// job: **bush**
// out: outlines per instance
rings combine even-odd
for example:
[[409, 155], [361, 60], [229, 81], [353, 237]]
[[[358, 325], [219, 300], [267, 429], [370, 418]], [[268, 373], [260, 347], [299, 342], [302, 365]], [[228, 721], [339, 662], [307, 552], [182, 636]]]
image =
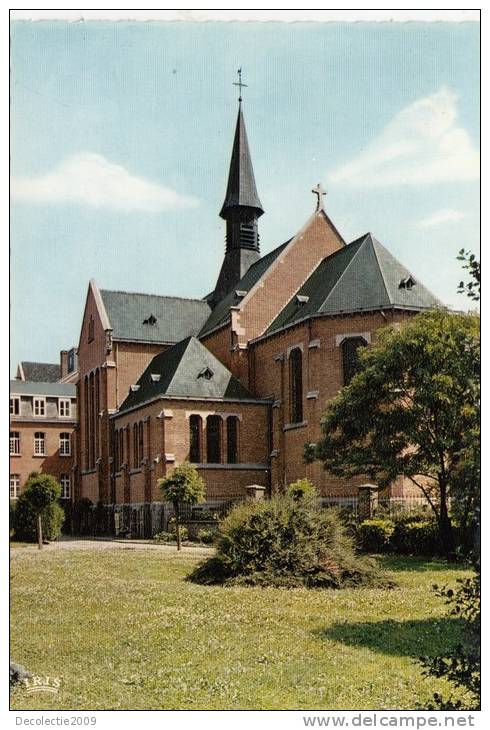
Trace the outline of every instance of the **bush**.
[[269, 500], [261, 502], [245, 502], [237, 505], [220, 524], [216, 537], [216, 556], [199, 565], [188, 578], [192, 581], [207, 584], [217, 583], [298, 587], [338, 588], [347, 586], [376, 585], [390, 585], [370, 559], [356, 555], [351, 538], [346, 535], [344, 527], [336, 511], [320, 508], [314, 499], [296, 499], [288, 495], [279, 495]]
[[296, 481], [290, 484], [287, 490], [287, 493], [291, 498], [296, 500], [308, 498], [313, 498], [317, 496], [316, 490], [313, 484], [307, 479], [303, 478]]
[[203, 508], [201, 509], [197, 508], [192, 510], [191, 517], [191, 521], [210, 521], [219, 519], [219, 515], [217, 511], [213, 511], [209, 509]]
[[402, 554], [425, 555], [432, 555], [440, 553], [439, 532], [435, 521], [426, 520], [424, 521], [400, 521], [396, 523], [391, 538], [391, 545], [394, 551]]
[[[28, 493], [24, 490], [17, 499], [13, 516], [13, 527], [15, 539], [20, 541], [33, 542], [37, 541], [37, 514], [29, 499]], [[60, 535], [65, 516], [64, 510], [58, 502], [54, 502], [44, 509], [42, 515], [42, 529], [43, 539], [47, 541], [52, 541], [57, 539]]]
[[216, 534], [216, 530], [208, 529], [202, 529], [197, 532], [197, 538], [201, 543], [206, 544], [211, 544], [214, 542]]
[[378, 553], [385, 552], [390, 549], [390, 538], [392, 537], [395, 527], [394, 523], [390, 520], [384, 519], [370, 519], [364, 521], [360, 524], [357, 533], [357, 537], [359, 546], [363, 551]]
[[[153, 536], [153, 540], [160, 542], [176, 542], [177, 537], [176, 534], [176, 526], [174, 520], [173, 526], [171, 519], [169, 522], [170, 531], [162, 531], [157, 533]], [[184, 526], [180, 526], [181, 540], [186, 542], [188, 539], [188, 529]]]

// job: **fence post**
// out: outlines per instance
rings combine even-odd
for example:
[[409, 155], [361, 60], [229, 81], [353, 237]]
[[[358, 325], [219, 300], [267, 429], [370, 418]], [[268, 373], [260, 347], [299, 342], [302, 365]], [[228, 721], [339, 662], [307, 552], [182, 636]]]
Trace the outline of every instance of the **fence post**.
[[360, 521], [372, 518], [375, 510], [378, 504], [378, 486], [370, 484], [365, 484], [358, 487], [358, 517]]

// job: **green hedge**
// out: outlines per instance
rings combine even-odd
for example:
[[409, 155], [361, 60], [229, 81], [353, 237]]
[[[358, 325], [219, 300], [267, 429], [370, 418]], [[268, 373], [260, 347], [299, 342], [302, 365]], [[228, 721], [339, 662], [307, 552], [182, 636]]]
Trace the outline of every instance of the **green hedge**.
[[394, 551], [401, 554], [433, 555], [438, 553], [440, 549], [437, 526], [434, 521], [427, 520], [415, 522], [398, 522], [395, 526], [391, 540], [391, 544]]
[[357, 536], [359, 545], [361, 549], [367, 552], [379, 553], [388, 551], [390, 548], [390, 540], [393, 534], [395, 527], [394, 523], [390, 520], [384, 519], [369, 519], [362, 522], [359, 526]]

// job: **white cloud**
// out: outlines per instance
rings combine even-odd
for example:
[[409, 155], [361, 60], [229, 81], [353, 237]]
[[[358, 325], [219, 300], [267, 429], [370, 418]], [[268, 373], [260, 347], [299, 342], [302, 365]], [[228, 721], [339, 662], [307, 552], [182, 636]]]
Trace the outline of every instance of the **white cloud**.
[[95, 207], [123, 211], [142, 211], [157, 212], [170, 209], [194, 206], [198, 202], [193, 198], [181, 195], [170, 189], [131, 174], [122, 166], [111, 162], [101, 155], [90, 152], [82, 152], [70, 156], [61, 161], [50, 173], [37, 177], [14, 177], [11, 182], [11, 195], [14, 200], [41, 203], [78, 203]]
[[467, 214], [457, 210], [451, 209], [441, 209], [433, 213], [419, 222], [417, 227], [426, 228], [435, 227], [447, 223], [456, 222], [466, 217]]
[[377, 187], [395, 185], [418, 185], [475, 180], [479, 178], [479, 154], [468, 134], [457, 122], [457, 96], [444, 88], [432, 95], [422, 98], [398, 112], [381, 132], [356, 158], [335, 170], [329, 178], [330, 182], [347, 184], [358, 187]]

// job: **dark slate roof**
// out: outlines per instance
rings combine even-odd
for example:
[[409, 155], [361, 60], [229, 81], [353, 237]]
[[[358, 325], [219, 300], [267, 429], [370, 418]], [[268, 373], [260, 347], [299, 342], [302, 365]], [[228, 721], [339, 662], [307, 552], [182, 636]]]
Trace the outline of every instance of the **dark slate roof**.
[[[219, 360], [203, 345], [195, 337], [188, 337], [164, 352], [154, 357], [136, 384], [139, 388], [135, 391], [131, 390], [119, 409], [119, 413], [164, 396], [169, 398], [218, 399], [241, 400], [256, 400]], [[202, 375], [208, 368], [212, 373], [212, 377], [208, 379]], [[152, 375], [160, 376], [160, 380], [155, 380]]]
[[[387, 251], [372, 235], [368, 233], [321, 261], [313, 273], [279, 314], [267, 330], [270, 333], [312, 315], [319, 314], [330, 314], [387, 308], [402, 308], [420, 310], [444, 306], [441, 302], [414, 277], [415, 285], [409, 289], [400, 287], [400, 283], [411, 276], [410, 272]], [[308, 299], [301, 301], [302, 296]]]
[[220, 216], [226, 218], [225, 212], [228, 208], [238, 206], [245, 206], [254, 208], [259, 211], [259, 217], [264, 212], [258, 196], [256, 186], [243, 115], [240, 104], [238, 113], [226, 194]]
[[37, 382], [57, 382], [61, 376], [60, 365], [58, 364], [31, 362], [22, 361], [21, 363], [24, 376], [25, 381]]
[[[197, 334], [209, 315], [210, 309], [209, 305], [205, 300], [190, 299], [106, 290], [100, 291], [112, 330], [114, 339], [145, 342], [172, 343], [178, 342], [187, 336]], [[153, 324], [142, 324], [148, 317], [152, 323], [152, 315], [155, 320]]]
[[10, 380], [10, 393], [14, 395], [32, 395], [76, 398], [76, 387], [74, 384], [66, 383], [41, 382], [37, 381], [33, 382], [17, 380]]
[[230, 314], [230, 307], [235, 306], [240, 302], [243, 297], [238, 297], [235, 291], [243, 291], [248, 292], [259, 280], [265, 273], [280, 253], [282, 252], [289, 242], [289, 240], [261, 258], [249, 268], [243, 277], [229, 293], [216, 305], [207, 319], [199, 334], [200, 338], [201, 337], [218, 327], [226, 323]]

